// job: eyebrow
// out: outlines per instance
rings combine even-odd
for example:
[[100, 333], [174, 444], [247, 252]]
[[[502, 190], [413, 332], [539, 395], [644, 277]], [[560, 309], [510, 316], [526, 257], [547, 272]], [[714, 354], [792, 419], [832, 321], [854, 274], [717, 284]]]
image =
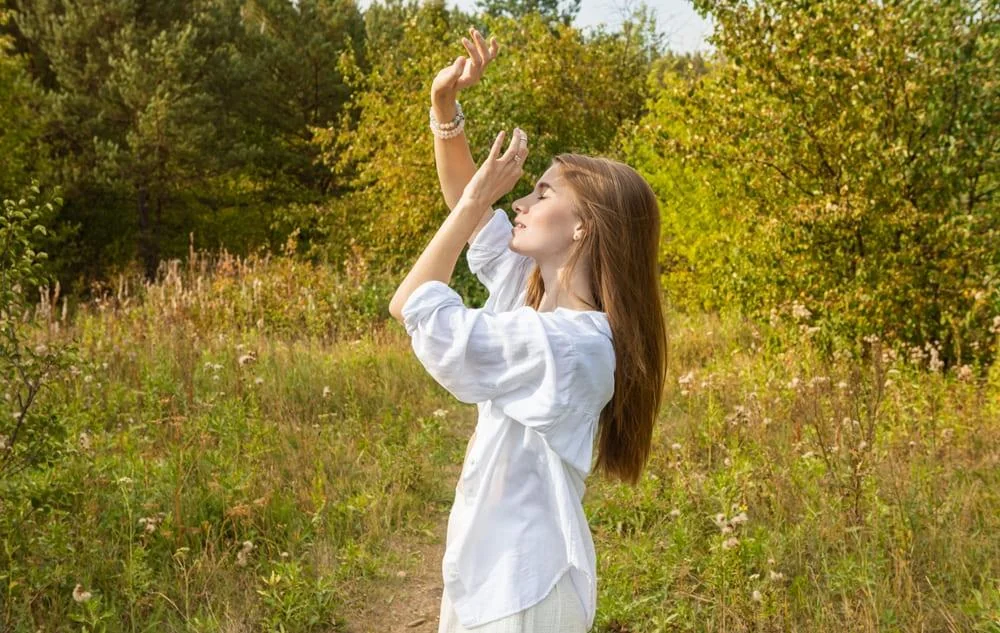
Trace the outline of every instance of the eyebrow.
[[550, 189], [554, 191], [554, 189], [549, 183], [542, 181], [540, 181], [536, 183], [536, 188], [540, 188], [545, 187]]

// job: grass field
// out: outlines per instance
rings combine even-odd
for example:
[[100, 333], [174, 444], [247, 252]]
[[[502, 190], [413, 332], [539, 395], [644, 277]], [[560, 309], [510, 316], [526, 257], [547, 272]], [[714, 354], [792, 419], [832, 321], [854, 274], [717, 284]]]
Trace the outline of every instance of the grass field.
[[[188, 264], [172, 266], [157, 285], [110, 287], [105, 297], [63, 320], [57, 304], [40, 316], [39, 340], [78, 347], [78, 360], [43, 393], [35, 411], [58, 421], [67, 432], [65, 452], [7, 481], [0, 509], [0, 615], [8, 631], [315, 631], [366, 630], [343, 619], [346, 597], [359, 586], [397, 579], [393, 542], [420, 537], [444, 539], [440, 518], [446, 516], [477, 409], [456, 402], [427, 376], [410, 351], [408, 339], [377, 299], [387, 286], [366, 286], [284, 258], [243, 260], [195, 255]], [[751, 325], [735, 318], [670, 314], [670, 373], [648, 472], [634, 489], [592, 476], [584, 499], [598, 554], [599, 600], [595, 631], [1000, 631], [1000, 367], [941, 372], [920, 353], [897, 359], [874, 342], [870, 360], [823, 362], [795, 322]]]

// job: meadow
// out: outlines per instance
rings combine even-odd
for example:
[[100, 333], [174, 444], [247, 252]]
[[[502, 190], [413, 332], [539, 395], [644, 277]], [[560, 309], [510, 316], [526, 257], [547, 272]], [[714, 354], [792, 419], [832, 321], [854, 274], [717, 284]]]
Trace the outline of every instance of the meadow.
[[[477, 409], [456, 402], [422, 370], [403, 330], [385, 311], [390, 287], [357, 270], [343, 275], [281, 255], [238, 256], [190, 252], [189, 258], [163, 263], [155, 282], [122, 275], [73, 312], [50, 289], [23, 328], [32, 345], [66, 349], [73, 359], [39, 395], [32, 414], [59, 424], [62, 449], [6, 480], [0, 507], [0, 618], [3, 631], [368, 631], [372, 622], [347, 620], [348, 606], [382, 583], [406, 588], [405, 570], [441, 563], [400, 558], [400, 542], [443, 542], [446, 517]], [[598, 554], [599, 602], [594, 631], [1000, 631], [1000, 365], [943, 372], [932, 348], [898, 356], [872, 337], [864, 360], [818, 354], [808, 328], [787, 317], [757, 326], [737, 317], [670, 312], [669, 376], [650, 465], [636, 488], [591, 476], [584, 500]], [[393, 630], [434, 630], [435, 621]]]

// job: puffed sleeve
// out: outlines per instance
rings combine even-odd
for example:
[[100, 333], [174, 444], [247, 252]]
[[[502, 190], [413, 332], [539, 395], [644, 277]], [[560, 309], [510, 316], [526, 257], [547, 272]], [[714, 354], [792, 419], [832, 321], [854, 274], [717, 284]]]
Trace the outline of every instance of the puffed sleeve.
[[484, 307], [495, 312], [511, 311], [525, 304], [527, 279], [533, 264], [533, 258], [514, 252], [509, 247], [513, 226], [503, 209], [495, 209], [493, 217], [480, 231], [467, 250], [466, 257], [470, 269], [488, 290], [490, 295]]
[[556, 425], [572, 409], [568, 406], [576, 368], [576, 351], [570, 334], [561, 330], [528, 306], [497, 314], [486, 308], [467, 308], [456, 292], [441, 281], [431, 280], [420, 285], [410, 295], [401, 310], [405, 329], [410, 336], [415, 355], [433, 378], [460, 401], [471, 404], [489, 401], [514, 420], [543, 432]]

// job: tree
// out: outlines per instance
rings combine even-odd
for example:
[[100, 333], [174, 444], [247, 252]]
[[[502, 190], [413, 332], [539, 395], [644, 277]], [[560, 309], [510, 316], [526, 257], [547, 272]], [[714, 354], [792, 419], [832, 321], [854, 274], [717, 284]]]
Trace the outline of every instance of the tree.
[[[29, 177], [36, 176], [46, 167], [40, 142], [41, 129], [35, 114], [41, 100], [41, 93], [28, 74], [26, 67], [26, 59], [15, 52], [12, 38], [0, 32], [0, 156], [4, 157], [0, 171], [0, 198], [13, 197], [27, 185]], [[0, 8], [0, 30], [6, 25], [9, 19], [8, 13]]]
[[809, 4], [700, 0], [695, 5], [714, 17], [713, 43], [726, 59], [718, 72], [670, 87], [660, 96], [675, 105], [665, 109], [684, 122], [681, 127], [650, 120], [660, 154], [681, 157], [714, 176], [729, 175], [719, 187], [742, 195], [728, 195], [725, 213], [747, 230], [742, 256], [747, 263], [734, 291], [748, 313], [767, 318], [772, 310], [791, 312], [797, 301], [811, 314], [808, 325], [819, 327], [821, 335], [855, 339], [872, 333], [912, 347], [939, 344], [945, 365], [990, 358], [993, 337], [988, 328], [1000, 309], [1000, 213], [996, 197], [1000, 140], [998, 78], [1000, 19], [997, 4], [968, 2], [860, 3], [841, 0]]
[[261, 0], [173, 1], [150, 4], [126, 0], [8, 0], [14, 4], [14, 33], [21, 49], [33, 54], [32, 68], [48, 95], [43, 114], [44, 135], [56, 158], [58, 183], [64, 187], [66, 201], [59, 222], [82, 226], [73, 268], [96, 278], [113, 266], [124, 266], [137, 255], [147, 275], [154, 275], [160, 258], [186, 253], [190, 231], [205, 241], [243, 248], [270, 239], [270, 216], [280, 203], [321, 198], [333, 187], [327, 170], [318, 169], [308, 127], [334, 121], [349, 95], [336, 66], [342, 48], [360, 47], [361, 19], [353, 0]]
[[[351, 107], [338, 124], [316, 132], [326, 163], [337, 177], [348, 179], [353, 190], [320, 223], [337, 223], [329, 233], [334, 244], [355, 240], [365, 249], [368, 263], [394, 272], [411, 263], [446, 213], [434, 165], [433, 138], [427, 124], [430, 84], [437, 71], [465, 50], [458, 43], [470, 22], [470, 17], [445, 8], [443, 4], [372, 6], [366, 14], [368, 56], [373, 66], [367, 74], [356, 68], [345, 72], [353, 88]], [[460, 97], [467, 119], [465, 128], [475, 160], [480, 161], [499, 129], [512, 130], [515, 125], [527, 130], [531, 149], [524, 169], [535, 178], [547, 168], [554, 154], [565, 151], [606, 153], [624, 122], [638, 118], [644, 105], [650, 50], [642, 33], [605, 33], [588, 40], [576, 28], [559, 25], [553, 31], [539, 14], [530, 14], [519, 20], [485, 17], [481, 31], [496, 36], [503, 49], [479, 84]], [[527, 181], [516, 188], [508, 198], [521, 197], [533, 184]]]
[[543, 16], [548, 22], [557, 23], [569, 26], [579, 13], [581, 0], [477, 0], [476, 9], [485, 14], [496, 17], [506, 17], [516, 19], [522, 18], [530, 13], [537, 13]]

